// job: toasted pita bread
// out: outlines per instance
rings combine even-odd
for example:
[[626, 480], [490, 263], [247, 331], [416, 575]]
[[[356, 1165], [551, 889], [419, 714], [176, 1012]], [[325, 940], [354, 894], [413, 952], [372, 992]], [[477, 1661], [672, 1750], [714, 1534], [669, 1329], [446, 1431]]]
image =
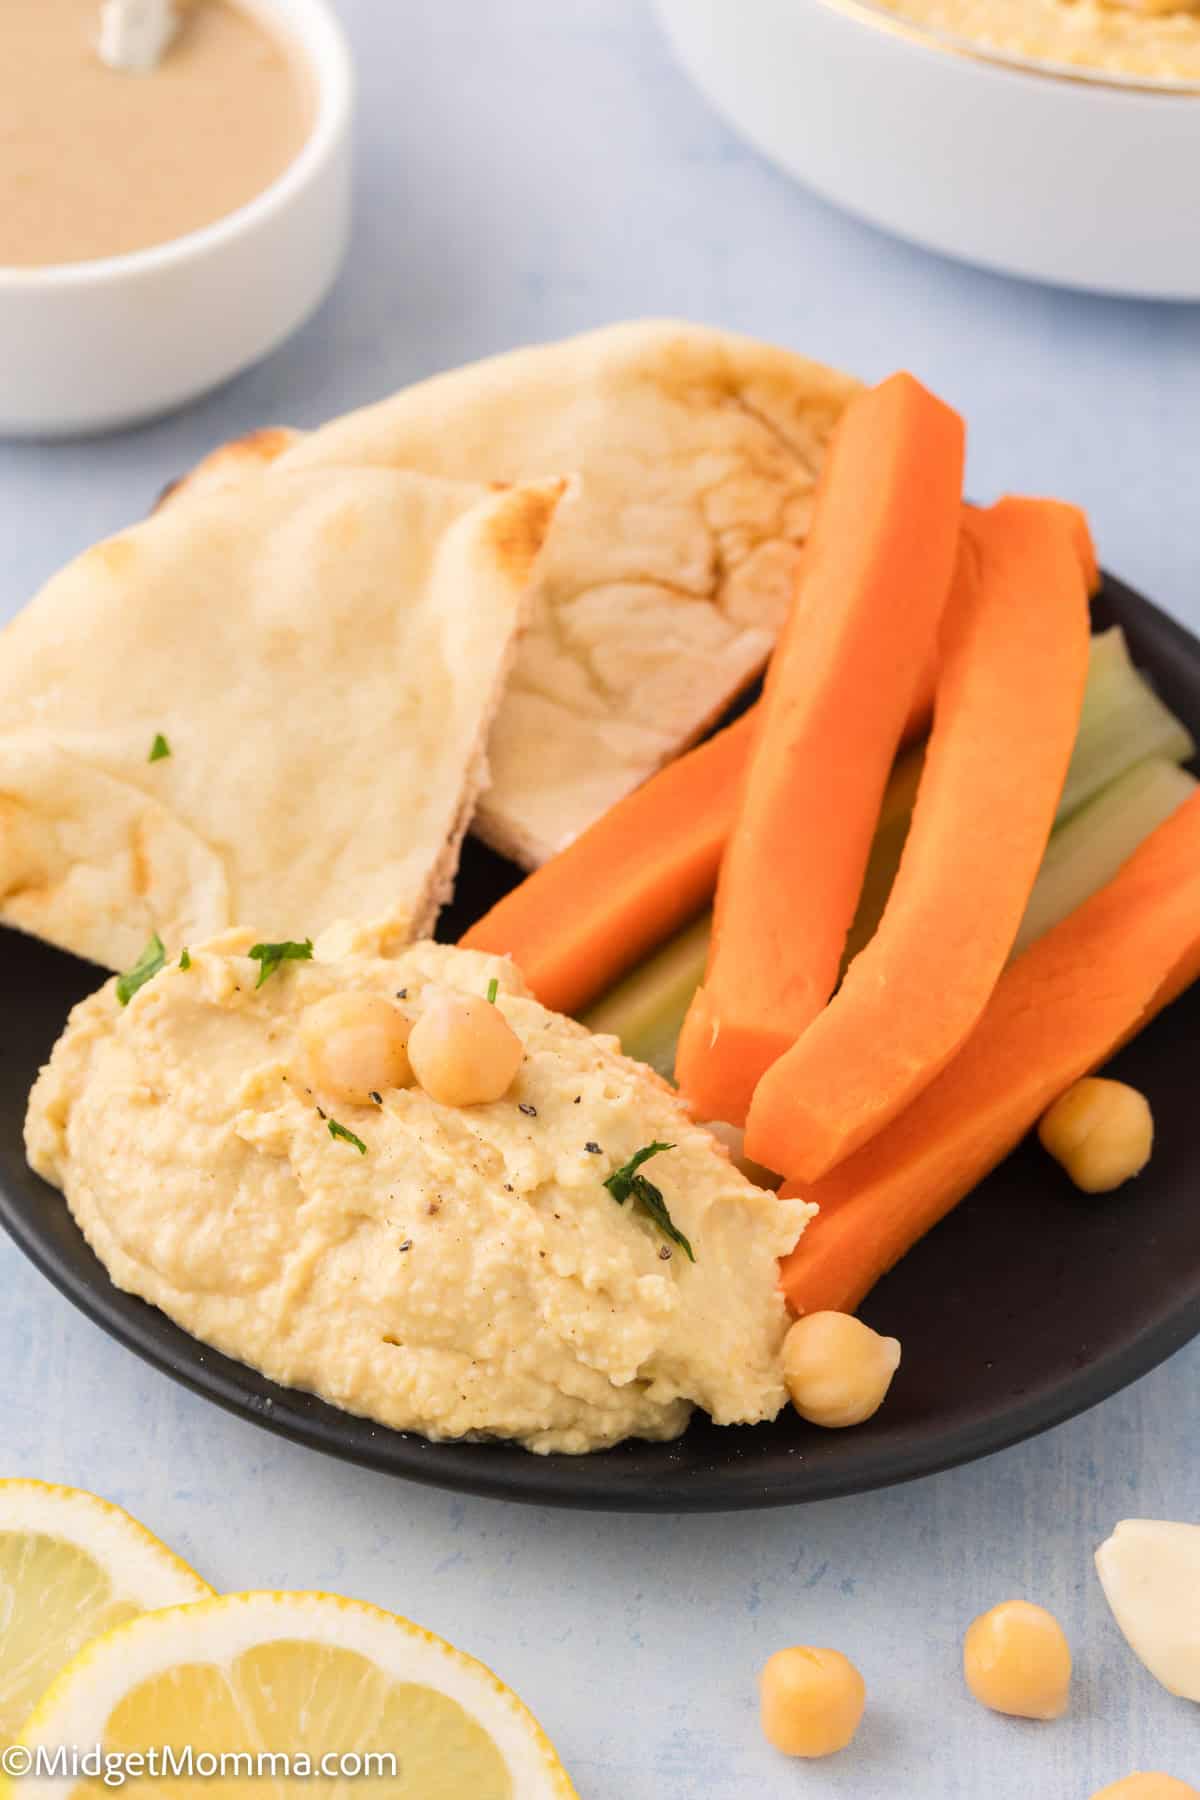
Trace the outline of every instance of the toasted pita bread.
[[[459, 479], [506, 482], [575, 471], [581, 479], [578, 501], [560, 517], [538, 573], [532, 619], [489, 745], [494, 777], [474, 822], [477, 833], [527, 868], [545, 861], [627, 792], [704, 732], [763, 667], [792, 593], [818, 472], [833, 428], [857, 383], [799, 356], [726, 332], [675, 322], [648, 321], [612, 327], [567, 341], [515, 352], [444, 374], [300, 438], [283, 450], [283, 467], [404, 466]], [[199, 467], [197, 479], [227, 478], [240, 462], [279, 446], [243, 440]]]
[[227, 442], [208, 454], [187, 474], [169, 483], [159, 495], [154, 511], [194, 494], [218, 491], [235, 485], [248, 473], [273, 463], [303, 435], [290, 427], [263, 427]]
[[[428, 932], [453, 883], [461, 839], [486, 779], [486, 738], [524, 619], [529, 580], [563, 484], [524, 485], [493, 495], [478, 487], [385, 468], [310, 472], [245, 466], [234, 483], [198, 484], [190, 498], [91, 550], [56, 577], [0, 637], [0, 919], [113, 968], [127, 967], [157, 930], [170, 951], [238, 922], [272, 939], [307, 938], [343, 917], [384, 921], [398, 941]], [[157, 733], [170, 752], [150, 760]]]

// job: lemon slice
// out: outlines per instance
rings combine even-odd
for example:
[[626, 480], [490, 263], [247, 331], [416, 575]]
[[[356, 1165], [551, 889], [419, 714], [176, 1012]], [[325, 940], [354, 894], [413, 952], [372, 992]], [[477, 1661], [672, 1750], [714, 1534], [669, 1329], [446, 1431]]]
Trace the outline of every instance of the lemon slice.
[[146, 1610], [203, 1599], [213, 1592], [185, 1564], [121, 1509], [82, 1491], [25, 1480], [0, 1480], [0, 1751], [9, 1744], [57, 1672], [91, 1639]]
[[[20, 1744], [52, 1754], [58, 1746], [102, 1746], [106, 1756], [171, 1752], [172, 1764], [142, 1765], [157, 1800], [295, 1795], [397, 1800], [578, 1800], [552, 1746], [522, 1702], [481, 1664], [402, 1618], [361, 1603], [319, 1593], [246, 1593], [141, 1616], [87, 1647], [54, 1684], [23, 1731]], [[59, 1800], [105, 1792], [100, 1783], [37, 1769], [19, 1783], [19, 1800]], [[261, 1754], [309, 1759], [308, 1768], [263, 1766], [256, 1760]], [[326, 1758], [368, 1757], [396, 1759], [349, 1766]], [[200, 1758], [222, 1756], [255, 1760], [204, 1766]]]

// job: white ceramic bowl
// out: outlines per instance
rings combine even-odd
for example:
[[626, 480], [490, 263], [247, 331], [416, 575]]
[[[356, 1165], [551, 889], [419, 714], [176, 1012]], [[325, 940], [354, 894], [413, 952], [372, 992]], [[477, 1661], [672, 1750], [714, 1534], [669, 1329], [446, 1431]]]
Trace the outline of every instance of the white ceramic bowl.
[[0, 436], [63, 437], [115, 429], [171, 410], [232, 376], [274, 349], [315, 309], [338, 271], [348, 234], [352, 71], [344, 35], [327, 0], [242, 0], [242, 4], [295, 43], [313, 71], [315, 99], [313, 127], [299, 155], [278, 179], [246, 205], [213, 224], [160, 246], [113, 258], [33, 269], [0, 267]]
[[860, 0], [656, 0], [664, 25], [683, 64], [712, 103], [761, 150], [829, 199], [882, 227], [940, 252], [1012, 274], [1102, 292], [1181, 300], [1200, 300], [1200, 232], [1196, 228], [1196, 172], [1200, 165], [1200, 91], [1090, 76], [1009, 58], [916, 28]]

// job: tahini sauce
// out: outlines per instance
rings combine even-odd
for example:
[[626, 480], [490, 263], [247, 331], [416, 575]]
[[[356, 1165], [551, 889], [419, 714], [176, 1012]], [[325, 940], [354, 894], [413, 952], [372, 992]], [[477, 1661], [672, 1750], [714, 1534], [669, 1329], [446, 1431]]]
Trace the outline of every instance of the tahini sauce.
[[193, 0], [173, 45], [155, 71], [141, 75], [107, 69], [96, 52], [99, 0], [0, 0], [0, 265], [35, 267], [92, 260], [155, 246], [211, 223], [244, 205], [271, 184], [296, 157], [312, 127], [312, 76], [298, 52], [229, 0]]

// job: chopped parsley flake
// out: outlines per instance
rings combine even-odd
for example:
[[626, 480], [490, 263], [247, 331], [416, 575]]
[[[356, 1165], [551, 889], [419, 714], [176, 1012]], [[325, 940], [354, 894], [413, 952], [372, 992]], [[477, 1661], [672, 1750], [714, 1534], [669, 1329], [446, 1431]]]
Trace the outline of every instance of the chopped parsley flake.
[[362, 1155], [367, 1154], [367, 1146], [358, 1136], [335, 1120], [330, 1118], [326, 1122], [330, 1136], [335, 1139], [340, 1139], [350, 1144]]
[[498, 978], [493, 977], [488, 983], [487, 994], [487, 1000], [489, 1004], [495, 1004], [497, 999], [499, 985]]
[[152, 764], [170, 757], [172, 753], [168, 740], [162, 733], [157, 733], [154, 738], [148, 758], [148, 762]]
[[155, 932], [133, 968], [121, 975], [116, 982], [117, 997], [122, 1006], [127, 1005], [135, 993], [163, 969], [165, 962], [165, 947], [159, 935]]
[[652, 1157], [674, 1148], [672, 1144], [654, 1141], [638, 1150], [625, 1164], [610, 1173], [603, 1185], [620, 1205], [630, 1199], [642, 1209], [663, 1234], [682, 1249], [690, 1261], [695, 1262], [695, 1256], [688, 1238], [674, 1226], [660, 1189], [639, 1173], [641, 1166]]
[[313, 955], [313, 943], [310, 938], [301, 943], [296, 941], [266, 942], [255, 944], [248, 953], [250, 958], [260, 963], [260, 971], [256, 987], [260, 989], [264, 982], [287, 960], [311, 960]]
[[186, 945], [181, 952], [178, 968], [185, 971], [190, 969], [192, 965], [190, 953]]

